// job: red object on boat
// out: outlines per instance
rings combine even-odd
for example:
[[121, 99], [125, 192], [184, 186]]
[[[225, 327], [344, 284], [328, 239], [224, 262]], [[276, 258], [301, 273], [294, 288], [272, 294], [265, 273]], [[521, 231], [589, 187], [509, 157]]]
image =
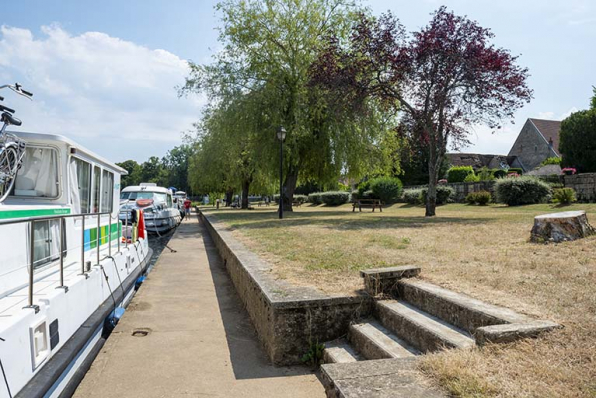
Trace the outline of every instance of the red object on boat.
[[146, 207], [151, 205], [155, 202], [154, 201], [153, 199], [138, 199], [137, 198], [136, 203], [139, 207]]
[[138, 238], [145, 238], [145, 227], [143, 210], [139, 210], [139, 214], [138, 227], [137, 225], [138, 231], [138, 235], [137, 233]]

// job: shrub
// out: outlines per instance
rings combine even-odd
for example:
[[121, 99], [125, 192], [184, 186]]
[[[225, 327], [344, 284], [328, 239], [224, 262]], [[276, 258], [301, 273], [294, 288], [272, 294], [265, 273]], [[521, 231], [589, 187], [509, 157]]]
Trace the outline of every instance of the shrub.
[[478, 182], [481, 180], [480, 177], [474, 174], [468, 174], [465, 178], [463, 182]]
[[570, 167], [566, 167], [561, 170], [561, 173], [567, 175], [572, 175], [576, 174], [577, 170], [574, 168]]
[[474, 169], [470, 166], [454, 166], [449, 169], [447, 173], [447, 179], [449, 183], [464, 182], [465, 178], [470, 174], [474, 174]]
[[468, 204], [470, 204], [487, 205], [491, 200], [491, 196], [490, 192], [486, 191], [480, 191], [478, 192], [473, 192], [468, 194], [465, 199]]
[[308, 196], [306, 195], [294, 194], [293, 199], [293, 201], [298, 203], [302, 204], [308, 201]]
[[372, 192], [374, 198], [379, 199], [385, 203], [392, 203], [396, 202], [401, 195], [403, 189], [402, 182], [398, 178], [390, 177], [379, 177], [370, 181], [370, 188]]
[[553, 165], [559, 165], [561, 164], [562, 158], [558, 157], [550, 157], [541, 162], [540, 166]]
[[362, 198], [364, 193], [365, 192], [370, 190], [370, 180], [368, 180], [360, 183], [357, 188], [360, 196], [358, 196]]
[[507, 174], [515, 173], [521, 175], [523, 174], [523, 169], [519, 168], [509, 168], [507, 172]]
[[405, 189], [403, 193], [403, 198], [404, 202], [415, 205], [421, 203], [421, 196], [422, 190], [420, 189]]
[[551, 190], [548, 184], [538, 179], [531, 177], [519, 177], [517, 178], [507, 178], [498, 180], [495, 185], [495, 191], [498, 202], [504, 203], [510, 206], [541, 203], [545, 202], [551, 193]]
[[321, 198], [323, 203], [330, 206], [335, 206], [340, 205], [346, 203], [350, 200], [350, 193], [342, 191], [332, 191], [328, 192], [321, 193]]
[[502, 169], [494, 169], [493, 171], [493, 175], [495, 179], [504, 178], [507, 176], [507, 171]]
[[350, 186], [339, 182], [338, 185], [338, 190], [342, 191], [349, 192], [351, 191]]
[[494, 170], [491, 170], [486, 167], [482, 167], [477, 175], [479, 181], [491, 181], [495, 179], [494, 172]]
[[[454, 189], [448, 186], [442, 186], [440, 185], [436, 187], [437, 195], [436, 204], [441, 205], [450, 202], [455, 195]], [[427, 196], [428, 188], [421, 189], [420, 201], [424, 204], [427, 200]]]
[[356, 189], [351, 191], [351, 198], [353, 201], [357, 200], [362, 197], [359, 193], [360, 192]]
[[572, 188], [557, 188], [559, 189], [554, 189], [553, 194], [554, 201], [560, 204], [564, 204], [565, 205], [570, 204], [576, 201], [576, 194], [574, 189]]
[[320, 192], [316, 192], [308, 195], [308, 202], [317, 205], [322, 204], [322, 193]]

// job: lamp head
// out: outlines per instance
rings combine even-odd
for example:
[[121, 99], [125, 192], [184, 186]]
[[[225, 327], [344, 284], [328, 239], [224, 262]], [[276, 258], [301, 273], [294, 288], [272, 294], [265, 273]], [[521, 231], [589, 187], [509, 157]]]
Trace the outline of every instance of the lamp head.
[[280, 126], [277, 130], [277, 137], [280, 141], [284, 141], [286, 137], [286, 131], [284, 127], [282, 126]]

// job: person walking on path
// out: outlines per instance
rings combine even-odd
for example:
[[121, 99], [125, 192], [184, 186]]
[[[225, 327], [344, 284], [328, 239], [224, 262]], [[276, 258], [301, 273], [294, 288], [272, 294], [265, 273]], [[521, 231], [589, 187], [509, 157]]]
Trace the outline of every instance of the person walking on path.
[[187, 198], [184, 202], [184, 204], [185, 218], [190, 215], [191, 202], [190, 199]]

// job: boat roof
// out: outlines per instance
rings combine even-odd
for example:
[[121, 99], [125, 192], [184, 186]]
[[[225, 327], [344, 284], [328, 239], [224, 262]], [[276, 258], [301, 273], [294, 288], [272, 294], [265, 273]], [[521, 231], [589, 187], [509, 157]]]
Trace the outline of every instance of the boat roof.
[[63, 143], [70, 147], [75, 149], [76, 152], [80, 152], [113, 169], [122, 175], [127, 175], [128, 173], [125, 169], [91, 151], [72, 140], [62, 135], [52, 134], [38, 133], [18, 131], [10, 131], [8, 132], [21, 138], [27, 142], [30, 141], [53, 141]]
[[128, 186], [122, 189], [121, 192], [139, 192], [144, 191], [148, 192], [169, 193], [171, 194], [171, 190], [167, 188], [163, 187], [153, 186], [146, 186], [142, 185], [144, 186]]
[[178, 191], [174, 194], [175, 196], [180, 195], [186, 195], [186, 192], [182, 191]]

